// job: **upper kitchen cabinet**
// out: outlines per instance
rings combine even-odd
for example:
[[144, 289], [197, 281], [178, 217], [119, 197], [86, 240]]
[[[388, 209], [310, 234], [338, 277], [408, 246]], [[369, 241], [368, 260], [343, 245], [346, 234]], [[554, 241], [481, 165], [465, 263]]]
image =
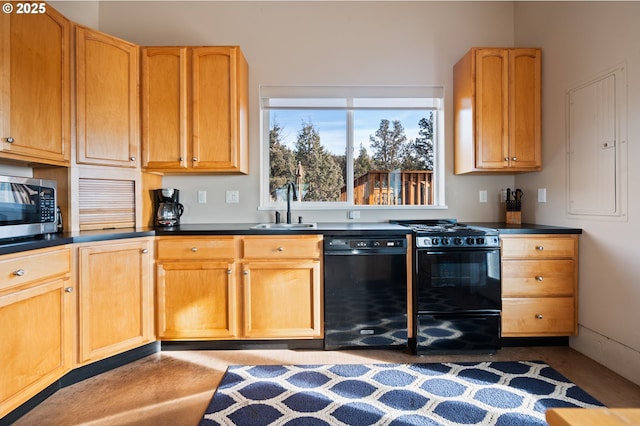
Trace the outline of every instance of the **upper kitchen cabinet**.
[[472, 173], [508, 173], [540, 171], [542, 167], [541, 152], [541, 50], [537, 48], [472, 48], [454, 67], [454, 170], [455, 174]]
[[248, 66], [239, 46], [218, 46], [214, 47], [150, 47], [142, 49], [142, 126], [143, 166], [146, 170], [164, 173], [248, 173]]
[[138, 168], [140, 147], [138, 90], [139, 76], [139, 47], [128, 42], [88, 28], [77, 26], [76, 35], [76, 77], [77, 163], [84, 164]]
[[0, 158], [65, 166], [69, 164], [70, 153], [70, 22], [47, 4], [42, 3], [44, 13], [31, 14], [5, 13], [0, 16]]

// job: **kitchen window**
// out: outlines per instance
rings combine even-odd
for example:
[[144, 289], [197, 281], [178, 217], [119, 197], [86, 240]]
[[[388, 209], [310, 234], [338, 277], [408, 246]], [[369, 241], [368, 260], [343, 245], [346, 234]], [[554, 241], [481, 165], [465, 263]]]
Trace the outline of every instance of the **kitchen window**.
[[262, 86], [260, 90], [262, 118], [262, 207], [281, 207], [287, 196], [287, 183], [292, 182], [296, 188], [297, 208], [337, 208], [369, 206], [379, 208], [419, 208], [440, 207], [444, 206], [443, 159], [443, 87], [415, 86]]

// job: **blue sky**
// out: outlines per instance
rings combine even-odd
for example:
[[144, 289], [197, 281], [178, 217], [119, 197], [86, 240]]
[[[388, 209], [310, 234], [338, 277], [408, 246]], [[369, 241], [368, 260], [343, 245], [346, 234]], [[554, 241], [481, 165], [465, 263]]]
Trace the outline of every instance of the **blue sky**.
[[[274, 118], [282, 129], [283, 142], [289, 147], [293, 148], [297, 139], [297, 135], [302, 126], [303, 122], [311, 121], [320, 134], [321, 144], [333, 154], [343, 155], [345, 150], [346, 120], [347, 112], [338, 110], [278, 110], [272, 112], [270, 125], [273, 124]], [[420, 119], [426, 116], [429, 112], [422, 110], [396, 110], [392, 111], [374, 110], [356, 110], [354, 116], [355, 154], [357, 155], [361, 142], [367, 149], [370, 144], [369, 138], [379, 129], [380, 119], [399, 120], [403, 126], [408, 140], [417, 138], [419, 128], [418, 123]]]

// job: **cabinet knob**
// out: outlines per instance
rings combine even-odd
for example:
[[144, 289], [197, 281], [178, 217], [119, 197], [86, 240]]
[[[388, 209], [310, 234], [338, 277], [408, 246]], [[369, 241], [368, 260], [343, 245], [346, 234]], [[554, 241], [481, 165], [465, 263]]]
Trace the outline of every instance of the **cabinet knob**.
[[512, 161], [517, 161], [517, 157], [512, 157]]
[[539, 251], [543, 251], [544, 249], [545, 248], [541, 245], [539, 245], [534, 248]]
[[142, 249], [141, 252], [142, 254], [146, 254], [150, 251], [149, 250], [145, 248], [146, 249]]
[[10, 143], [14, 143], [15, 141], [16, 140], [12, 137], [7, 137], [6, 140], [6, 142]]
[[197, 252], [198, 251], [197, 247], [192, 247], [191, 250], [193, 252]]
[[232, 274], [232, 269], [228, 269], [227, 272], [228, 274]]
[[73, 287], [67, 287], [63, 290], [67, 293], [69, 293], [73, 292]]
[[539, 282], [543, 281], [543, 276], [539, 275], [535, 277], [536, 281], [540, 281]]
[[183, 161], [183, 157], [179, 157], [179, 161], [182, 162]]
[[509, 157], [504, 157], [504, 161], [507, 162], [509, 161]]
[[25, 274], [25, 270], [23, 269], [19, 269], [15, 271], [12, 273], [16, 276], [20, 276], [19, 277], [24, 275]]
[[192, 160], [192, 161], [197, 162], [198, 161], [197, 157], [193, 157]]
[[249, 271], [248, 270], [244, 270], [243, 273], [245, 275], [249, 275]]
[[136, 161], [136, 157], [135, 156], [131, 156], [130, 159], [132, 161]]
[[277, 251], [282, 252], [284, 251], [284, 248], [283, 247], [279, 247], [278, 246]]
[[540, 320], [543, 319], [543, 315], [539, 313], [540, 314], [536, 314], [535, 318]]

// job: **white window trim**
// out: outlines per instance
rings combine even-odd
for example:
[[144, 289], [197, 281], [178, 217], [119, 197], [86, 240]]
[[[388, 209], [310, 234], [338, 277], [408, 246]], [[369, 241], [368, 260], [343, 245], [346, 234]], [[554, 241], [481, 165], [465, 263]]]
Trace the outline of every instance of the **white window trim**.
[[[433, 210], [446, 209], [444, 180], [445, 176], [444, 107], [444, 86], [306, 86], [284, 85], [260, 85], [260, 106], [260, 202], [258, 210], [277, 210], [286, 206], [286, 202], [273, 202], [269, 195], [269, 141], [270, 124], [269, 119], [269, 98], [275, 98], [293, 100], [297, 98], [326, 100], [325, 107], [332, 109], [346, 108], [351, 116], [354, 109], [345, 104], [339, 105], [334, 99], [357, 98], [369, 98], [372, 108], [385, 98], [411, 98], [422, 99], [431, 98], [437, 100], [431, 107], [435, 111], [434, 172], [433, 176], [434, 192], [434, 203], [430, 205], [370, 205], [354, 204], [354, 189], [352, 184], [347, 186], [347, 202], [308, 202], [292, 201], [291, 205], [297, 210], [342, 210], [356, 208], [360, 210]], [[347, 152], [347, 161], [353, 164], [354, 149], [353, 134], [353, 118], [347, 119], [347, 144], [352, 147]], [[347, 182], [353, 182], [353, 166], [347, 169]]]

